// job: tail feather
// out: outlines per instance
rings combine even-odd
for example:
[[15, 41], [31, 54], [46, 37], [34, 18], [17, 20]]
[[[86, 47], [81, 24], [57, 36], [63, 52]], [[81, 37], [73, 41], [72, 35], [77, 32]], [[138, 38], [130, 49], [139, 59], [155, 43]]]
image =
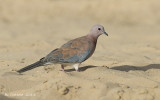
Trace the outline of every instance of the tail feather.
[[36, 62], [21, 69], [16, 72], [21, 73], [22, 73], [35, 68], [41, 66], [43, 66], [44, 65], [42, 61], [43, 60], [40, 60]]

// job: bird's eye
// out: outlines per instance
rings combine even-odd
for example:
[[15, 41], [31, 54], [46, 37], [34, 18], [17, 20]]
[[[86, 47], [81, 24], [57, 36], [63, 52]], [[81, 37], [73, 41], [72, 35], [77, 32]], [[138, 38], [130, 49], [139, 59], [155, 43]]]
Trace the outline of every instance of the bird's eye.
[[98, 30], [101, 30], [101, 28], [98, 28]]

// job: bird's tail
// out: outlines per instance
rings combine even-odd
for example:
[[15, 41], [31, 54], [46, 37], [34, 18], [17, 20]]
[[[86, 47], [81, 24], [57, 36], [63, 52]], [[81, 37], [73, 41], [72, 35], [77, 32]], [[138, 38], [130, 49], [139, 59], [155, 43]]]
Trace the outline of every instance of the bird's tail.
[[18, 73], [22, 73], [35, 68], [41, 66], [45, 65], [44, 64], [42, 60], [43, 58], [38, 61], [34, 63], [23, 68], [17, 71]]

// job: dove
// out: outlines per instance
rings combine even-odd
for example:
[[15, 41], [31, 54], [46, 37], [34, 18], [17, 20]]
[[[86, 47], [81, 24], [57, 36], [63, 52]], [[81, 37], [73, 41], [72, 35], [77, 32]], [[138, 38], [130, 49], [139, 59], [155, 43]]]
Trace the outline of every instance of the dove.
[[44, 66], [52, 64], [61, 64], [62, 71], [66, 71], [64, 69], [64, 67], [69, 66], [73, 66], [77, 72], [78, 71], [80, 70], [78, 69], [81, 63], [88, 59], [90, 57], [91, 57], [95, 50], [97, 42], [98, 37], [103, 34], [108, 35], [105, 31], [104, 27], [101, 25], [97, 24], [93, 26], [87, 35], [71, 40], [66, 43], [60, 47], [55, 49], [52, 51], [46, 56], [42, 58], [38, 61], [21, 69], [16, 72], [21, 73], [22, 73], [35, 68], [40, 66]]

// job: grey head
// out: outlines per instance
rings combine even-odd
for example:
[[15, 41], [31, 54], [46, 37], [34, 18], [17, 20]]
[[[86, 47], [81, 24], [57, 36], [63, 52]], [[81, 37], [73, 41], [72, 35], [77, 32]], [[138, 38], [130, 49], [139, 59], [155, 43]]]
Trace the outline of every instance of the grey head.
[[97, 38], [101, 35], [104, 34], [108, 36], [108, 35], [105, 31], [104, 27], [101, 25], [97, 24], [93, 26], [92, 27], [89, 33], [89, 35], [90, 35], [94, 37], [98, 37]]

